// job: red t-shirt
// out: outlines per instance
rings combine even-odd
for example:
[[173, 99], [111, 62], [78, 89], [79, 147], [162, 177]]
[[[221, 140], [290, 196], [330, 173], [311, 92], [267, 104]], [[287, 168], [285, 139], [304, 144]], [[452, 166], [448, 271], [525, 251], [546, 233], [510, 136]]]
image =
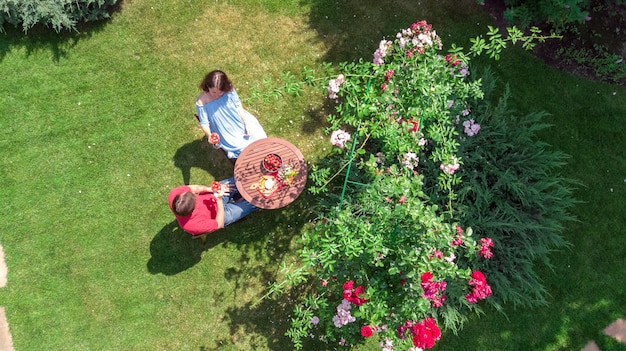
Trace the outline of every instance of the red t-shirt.
[[[196, 194], [196, 203], [193, 212], [188, 216], [181, 216], [174, 214], [181, 228], [185, 231], [193, 235], [199, 235], [214, 231], [218, 229], [218, 223], [215, 219], [217, 216], [217, 206], [216, 199], [212, 193], [204, 193], [202, 194]], [[187, 186], [179, 186], [171, 191], [168, 197], [169, 208], [172, 209], [173, 200], [178, 195], [192, 190]]]

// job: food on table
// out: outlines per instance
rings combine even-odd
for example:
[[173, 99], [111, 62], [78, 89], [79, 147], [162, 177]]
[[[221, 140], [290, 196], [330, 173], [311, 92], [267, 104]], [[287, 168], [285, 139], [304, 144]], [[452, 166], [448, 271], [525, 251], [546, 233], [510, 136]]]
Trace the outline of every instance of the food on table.
[[266, 155], [262, 163], [264, 169], [268, 172], [275, 172], [280, 168], [282, 164], [282, 160], [280, 156], [276, 154], [273, 153], [271, 154]]
[[282, 166], [280, 170], [278, 171], [277, 176], [278, 181], [286, 185], [290, 185], [293, 179], [297, 174], [298, 176], [298, 171], [295, 170], [293, 165], [292, 164], [288, 164], [283, 166]]
[[276, 184], [274, 180], [270, 179], [266, 179], [264, 183], [265, 190], [266, 189], [272, 189], [275, 185]]

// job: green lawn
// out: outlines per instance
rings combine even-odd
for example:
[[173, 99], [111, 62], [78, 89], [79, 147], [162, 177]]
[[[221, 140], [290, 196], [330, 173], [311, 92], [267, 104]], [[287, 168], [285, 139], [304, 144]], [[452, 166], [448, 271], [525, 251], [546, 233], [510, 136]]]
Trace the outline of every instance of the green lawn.
[[[166, 204], [168, 190], [185, 182], [204, 184], [233, 175], [227, 161], [205, 143], [193, 114], [198, 83], [206, 72], [218, 67], [229, 73], [246, 107], [257, 116], [270, 136], [282, 137], [297, 145], [311, 163], [331, 150], [323, 129], [324, 99], [319, 91], [306, 91], [299, 97], [249, 99], [255, 90], [264, 91], [268, 83], [279, 84], [282, 72], [299, 73], [302, 67], [359, 58], [369, 60], [379, 40], [423, 18], [432, 23], [446, 44], [469, 46], [468, 38], [483, 33], [492, 21], [474, 1], [274, 0], [166, 0], [160, 1], [126, 0], [110, 21], [79, 28], [81, 32], [57, 35], [36, 28], [26, 36], [14, 29], [0, 36], [0, 207], [0, 237], [9, 270], [7, 287], [0, 289], [0, 305], [5, 307], [15, 350], [290, 350], [291, 342], [283, 335], [288, 327], [293, 295], [259, 301], [268, 283], [280, 278], [280, 263], [293, 260], [299, 232], [312, 216], [313, 197], [306, 193], [285, 209], [255, 212], [249, 219], [212, 235], [205, 246], [180, 231]], [[548, 111], [553, 125], [541, 138], [573, 157], [563, 172], [585, 184], [574, 192], [581, 203], [573, 210], [579, 221], [568, 225], [565, 234], [573, 248], [551, 255], [555, 268], [542, 271], [550, 295], [550, 306], [529, 310], [506, 306], [507, 317], [492, 311], [472, 321], [458, 336], [444, 334], [436, 350], [579, 350], [592, 338], [605, 350], [626, 350], [624, 346], [601, 334], [614, 319], [626, 317], [626, 264], [623, 259], [626, 242], [626, 88], [591, 82], [551, 69], [521, 50], [511, 49], [497, 62], [489, 62], [504, 84], [511, 84], [513, 102], [520, 111]], [[380, 350], [373, 341], [359, 349]]]

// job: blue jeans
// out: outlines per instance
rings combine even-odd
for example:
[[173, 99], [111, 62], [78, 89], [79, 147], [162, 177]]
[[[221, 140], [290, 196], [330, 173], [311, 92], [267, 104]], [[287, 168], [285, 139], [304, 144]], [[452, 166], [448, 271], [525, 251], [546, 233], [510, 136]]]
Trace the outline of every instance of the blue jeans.
[[230, 185], [232, 192], [228, 195], [223, 196], [222, 198], [224, 205], [224, 227], [238, 221], [253, 212], [259, 209], [245, 200], [234, 202], [230, 202], [230, 201], [234, 194], [238, 193], [235, 185], [235, 181], [233, 177], [219, 182], [224, 185], [228, 186]]

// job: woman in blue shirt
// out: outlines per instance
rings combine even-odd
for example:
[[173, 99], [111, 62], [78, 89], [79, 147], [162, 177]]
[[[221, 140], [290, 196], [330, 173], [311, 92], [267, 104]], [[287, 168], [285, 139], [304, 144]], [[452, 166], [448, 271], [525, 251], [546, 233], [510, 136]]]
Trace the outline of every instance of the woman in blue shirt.
[[211, 142], [211, 134], [216, 133], [219, 137], [219, 142], [216, 147], [223, 149], [227, 157], [233, 161], [237, 158], [243, 149], [256, 140], [268, 137], [256, 118], [242, 107], [241, 101], [226, 74], [218, 70], [214, 70], [206, 75], [199, 87], [203, 91], [197, 98], [196, 105], [200, 126]]

